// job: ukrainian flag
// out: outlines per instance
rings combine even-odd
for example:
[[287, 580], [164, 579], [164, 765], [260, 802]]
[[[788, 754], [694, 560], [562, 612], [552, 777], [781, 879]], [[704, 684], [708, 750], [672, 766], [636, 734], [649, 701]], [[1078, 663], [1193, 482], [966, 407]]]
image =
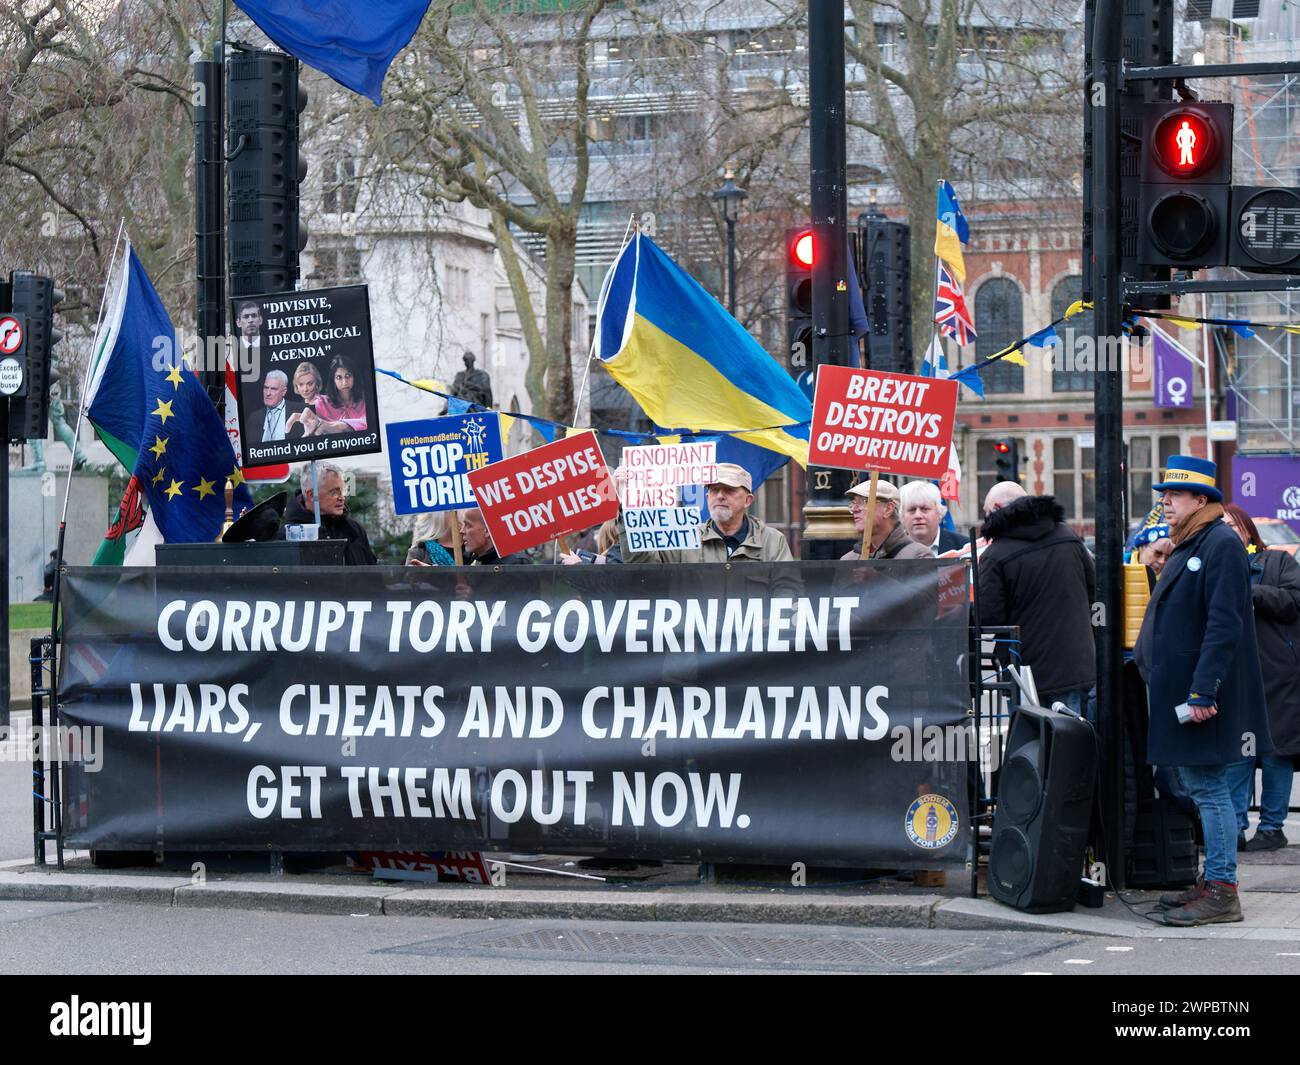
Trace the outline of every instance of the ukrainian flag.
[[615, 380], [629, 391], [656, 425], [697, 432], [724, 432], [807, 464], [811, 404], [789, 375], [719, 303], [648, 238], [639, 232], [624, 248], [604, 279], [598, 306], [596, 353]]
[[949, 182], [945, 180], [939, 183], [937, 195], [937, 216], [934, 251], [936, 256], [948, 265], [960, 283], [964, 285], [966, 278], [962, 248], [962, 244], [969, 243], [969, 227], [958, 203], [955, 192]]

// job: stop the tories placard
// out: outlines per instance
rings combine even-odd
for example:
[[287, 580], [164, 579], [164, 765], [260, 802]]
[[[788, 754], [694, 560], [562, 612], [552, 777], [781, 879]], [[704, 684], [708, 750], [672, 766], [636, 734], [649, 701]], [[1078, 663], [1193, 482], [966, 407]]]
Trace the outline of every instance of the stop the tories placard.
[[467, 476], [498, 554], [503, 557], [616, 518], [619, 505], [615, 488], [594, 431], [587, 431], [469, 472]]
[[814, 465], [938, 479], [947, 472], [959, 384], [955, 381], [828, 365], [818, 368], [810, 438], [809, 463]]

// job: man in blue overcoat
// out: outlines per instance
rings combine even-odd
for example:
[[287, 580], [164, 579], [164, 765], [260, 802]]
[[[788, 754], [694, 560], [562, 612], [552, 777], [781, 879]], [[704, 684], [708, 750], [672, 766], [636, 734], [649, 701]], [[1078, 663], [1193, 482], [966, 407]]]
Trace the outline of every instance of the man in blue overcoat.
[[1152, 765], [1175, 767], [1185, 789], [1196, 804], [1203, 828], [1205, 857], [1203, 872], [1193, 889], [1161, 898], [1167, 925], [1186, 926], [1243, 920], [1236, 875], [1237, 825], [1226, 773], [1227, 765], [1271, 750], [1251, 599], [1248, 557], [1239, 538], [1223, 522], [1222, 495], [1215, 483], [1216, 467], [1212, 461], [1189, 456], [1172, 456], [1163, 481], [1152, 487], [1163, 492], [1164, 511], [1175, 546], [1152, 592], [1134, 655], [1147, 686], [1150, 717], [1148, 759]]

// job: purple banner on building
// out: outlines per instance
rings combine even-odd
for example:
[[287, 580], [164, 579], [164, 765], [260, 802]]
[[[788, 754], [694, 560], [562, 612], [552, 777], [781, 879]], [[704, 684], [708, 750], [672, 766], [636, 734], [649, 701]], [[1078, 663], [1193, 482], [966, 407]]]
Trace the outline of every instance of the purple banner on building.
[[1300, 455], [1238, 455], [1233, 456], [1232, 465], [1233, 477], [1232, 498], [1253, 517], [1277, 519], [1287, 522], [1294, 531], [1300, 534]]
[[1154, 407], [1159, 408], [1176, 408], [1187, 409], [1193, 406], [1193, 381], [1194, 365], [1184, 352], [1159, 329], [1152, 329], [1151, 339], [1154, 356]]

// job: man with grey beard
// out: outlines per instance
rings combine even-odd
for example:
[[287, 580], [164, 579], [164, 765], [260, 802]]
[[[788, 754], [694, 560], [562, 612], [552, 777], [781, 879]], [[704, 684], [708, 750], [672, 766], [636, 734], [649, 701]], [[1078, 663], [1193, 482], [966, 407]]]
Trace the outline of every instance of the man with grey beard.
[[626, 561], [634, 563], [678, 563], [744, 561], [780, 562], [794, 560], [789, 546], [782, 534], [747, 512], [754, 500], [751, 476], [742, 466], [720, 462], [714, 481], [707, 486], [707, 502], [710, 518], [700, 529], [701, 547], [692, 549], [668, 549], [624, 554]]

